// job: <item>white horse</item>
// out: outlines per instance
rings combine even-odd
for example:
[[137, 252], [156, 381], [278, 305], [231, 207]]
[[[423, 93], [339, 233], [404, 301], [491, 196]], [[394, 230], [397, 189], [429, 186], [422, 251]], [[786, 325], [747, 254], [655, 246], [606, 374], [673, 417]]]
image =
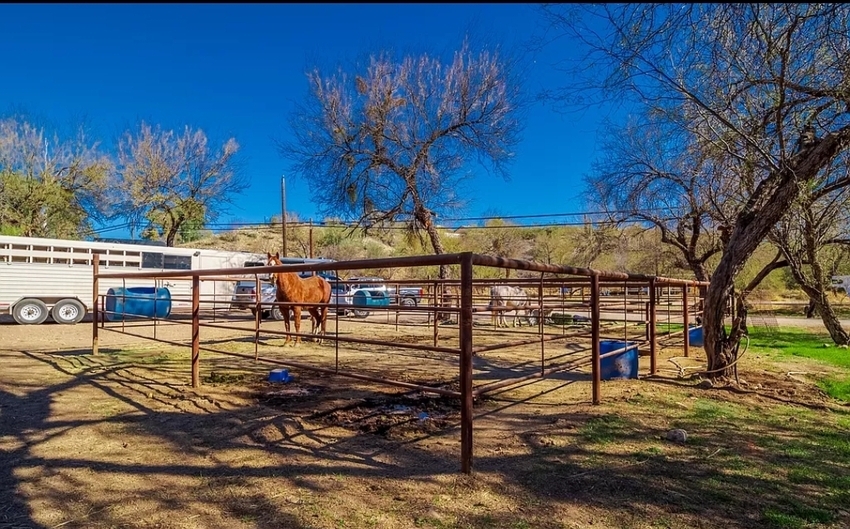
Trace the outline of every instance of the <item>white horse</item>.
[[[532, 325], [529, 315], [529, 299], [528, 295], [524, 289], [518, 287], [503, 285], [492, 286], [490, 292], [490, 302], [487, 309], [491, 311], [493, 323], [499, 327], [508, 327], [505, 318], [504, 312], [514, 312], [513, 327], [522, 326], [520, 319], [520, 311], [522, 311], [522, 316], [530, 326]], [[501, 308], [503, 307], [511, 307], [511, 308], [499, 310], [492, 310]]]

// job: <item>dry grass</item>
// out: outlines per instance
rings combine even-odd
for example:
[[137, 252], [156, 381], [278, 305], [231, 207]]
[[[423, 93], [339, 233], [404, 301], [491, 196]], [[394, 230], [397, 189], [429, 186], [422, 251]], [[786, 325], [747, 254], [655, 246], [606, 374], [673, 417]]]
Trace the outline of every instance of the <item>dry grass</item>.
[[[654, 527], [687, 528], [847, 527], [850, 415], [803, 377], [785, 377], [787, 371], [815, 371], [820, 367], [803, 358], [744, 358], [745, 390], [703, 389], [665, 369], [661, 377], [604, 383], [602, 406], [589, 405], [590, 388], [585, 372], [566, 373], [476, 401], [474, 474], [459, 474], [459, 434], [456, 402], [294, 369], [295, 381], [286, 385], [265, 382], [269, 366], [204, 351], [201, 389], [189, 388], [186, 348], [137, 346], [108, 333], [102, 339], [104, 354], [94, 357], [78, 351], [38, 351], [22, 342], [0, 353], [0, 509], [0, 527], [323, 528], [354, 527], [515, 528]], [[448, 356], [369, 346], [340, 347], [340, 365], [422, 382], [452, 383], [457, 361]], [[539, 361], [539, 344], [480, 356], [477, 381], [506, 372]], [[334, 364], [337, 348], [312, 344], [281, 350], [278, 338], [264, 337], [261, 354], [295, 361]], [[346, 321], [341, 333], [391, 337], [404, 342], [430, 341], [430, 327], [396, 330], [393, 325]], [[253, 343], [205, 330], [203, 336], [223, 351], [253, 351]], [[687, 444], [673, 444], [660, 438], [671, 428], [685, 428], [690, 436]], [[446, 345], [456, 340], [456, 329], [440, 329]], [[158, 329], [162, 336], [187, 330], [174, 324]], [[567, 348], [555, 341], [545, 349], [553, 357]], [[663, 352], [665, 358], [682, 353], [672, 348]]]

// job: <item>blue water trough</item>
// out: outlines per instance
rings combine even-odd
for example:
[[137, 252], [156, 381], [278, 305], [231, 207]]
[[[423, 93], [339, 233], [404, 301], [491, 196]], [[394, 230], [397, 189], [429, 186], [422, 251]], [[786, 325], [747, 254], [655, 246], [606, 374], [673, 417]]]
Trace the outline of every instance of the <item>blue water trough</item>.
[[601, 359], [601, 380], [629, 379], [638, 379], [638, 344], [633, 342], [610, 340], [600, 340], [600, 354], [602, 355], [623, 349], [623, 351]]

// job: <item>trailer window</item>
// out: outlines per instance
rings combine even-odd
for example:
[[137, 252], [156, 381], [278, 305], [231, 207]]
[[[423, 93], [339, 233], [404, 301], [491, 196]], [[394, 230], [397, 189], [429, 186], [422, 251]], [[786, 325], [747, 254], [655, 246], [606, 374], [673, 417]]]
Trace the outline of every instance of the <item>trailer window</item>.
[[162, 253], [142, 252], [142, 268], [163, 269], [164, 254]]
[[164, 269], [191, 270], [191, 257], [187, 256], [171, 255], [164, 255]]

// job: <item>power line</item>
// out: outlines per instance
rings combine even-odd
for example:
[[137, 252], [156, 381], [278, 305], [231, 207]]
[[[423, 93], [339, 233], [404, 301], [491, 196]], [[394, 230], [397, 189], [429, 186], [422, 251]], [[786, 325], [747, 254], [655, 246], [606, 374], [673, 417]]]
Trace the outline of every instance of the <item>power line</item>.
[[[577, 216], [592, 216], [630, 213], [635, 214], [648, 213], [658, 213], [675, 209], [671, 207], [648, 210], [623, 210], [601, 211], [567, 212], [547, 214], [515, 215], [500, 215], [473, 217], [463, 217], [440, 219], [444, 222], [460, 222], [517, 219], [547, 218]], [[562, 221], [558, 222], [499, 226], [452, 226], [440, 225], [437, 229], [452, 230], [531, 228], [562, 227], [584, 226], [589, 223], [584, 221]], [[217, 228], [221, 229], [252, 228], [272, 228], [281, 222], [263, 221], [261, 222], [242, 222], [208, 223], [203, 228], [210, 229]], [[335, 227], [344, 228], [354, 228], [360, 226], [354, 222], [315, 221], [311, 223], [305, 222], [287, 222], [287, 225], [295, 228], [311, 226], [321, 228]], [[103, 233], [131, 227], [131, 222], [98, 228], [92, 232], [96, 233]], [[406, 226], [373, 226], [371, 228], [407, 230]], [[658, 219], [664, 221], [675, 220], [677, 217], [666, 217]]]

